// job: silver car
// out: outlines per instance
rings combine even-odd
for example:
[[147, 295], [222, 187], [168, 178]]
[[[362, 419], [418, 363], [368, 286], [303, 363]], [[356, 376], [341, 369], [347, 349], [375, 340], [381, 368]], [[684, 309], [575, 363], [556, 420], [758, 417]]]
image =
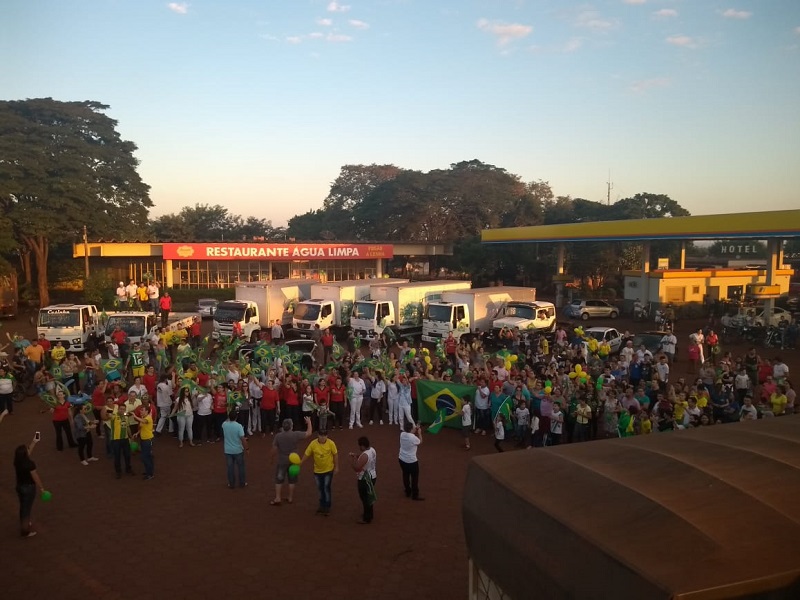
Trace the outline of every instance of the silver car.
[[214, 316], [217, 307], [219, 303], [218, 299], [208, 298], [202, 298], [197, 300], [196, 310], [199, 315], [203, 318], [210, 318]]
[[569, 317], [585, 320], [592, 318], [604, 317], [614, 319], [619, 316], [619, 311], [617, 307], [602, 300], [573, 300], [568, 307], [566, 312]]

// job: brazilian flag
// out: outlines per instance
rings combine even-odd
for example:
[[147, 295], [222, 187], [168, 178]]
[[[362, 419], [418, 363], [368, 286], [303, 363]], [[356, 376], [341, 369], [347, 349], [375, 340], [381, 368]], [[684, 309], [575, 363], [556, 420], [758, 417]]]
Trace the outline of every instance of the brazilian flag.
[[416, 380], [418, 418], [423, 423], [436, 423], [437, 417], [441, 412], [444, 427], [461, 428], [461, 421], [458, 417], [463, 403], [462, 398], [466, 396], [473, 399], [477, 386], [458, 384], [444, 381]]

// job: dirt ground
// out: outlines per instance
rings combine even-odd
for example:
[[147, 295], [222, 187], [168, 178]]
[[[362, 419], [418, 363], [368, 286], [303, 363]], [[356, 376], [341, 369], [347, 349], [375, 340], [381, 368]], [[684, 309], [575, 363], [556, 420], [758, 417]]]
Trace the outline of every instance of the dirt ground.
[[[116, 480], [101, 441], [94, 440], [98, 462], [82, 467], [73, 448], [57, 453], [50, 418], [39, 399], [28, 398], [0, 426], [0, 545], [4, 550], [4, 598], [186, 598], [255, 597], [276, 594], [283, 599], [324, 597], [332, 600], [350, 598], [465, 598], [467, 593], [467, 555], [461, 517], [461, 498], [469, 457], [494, 452], [491, 436], [474, 438], [471, 452], [463, 451], [459, 432], [446, 429], [437, 435], [425, 435], [420, 452], [422, 503], [404, 497], [397, 457], [399, 430], [396, 426], [365, 426], [364, 430], [334, 431], [331, 436], [345, 459], [361, 433], [367, 435], [378, 452], [378, 497], [375, 521], [369, 526], [356, 525], [360, 510], [354, 474], [343, 459], [333, 483], [333, 504], [331, 517], [316, 516], [317, 496], [309, 464], [304, 465], [294, 505], [268, 506], [274, 488], [269, 439], [253, 438], [247, 462], [247, 489], [227, 489], [222, 444], [178, 448], [175, 439], [164, 437], [155, 440], [156, 478], [143, 482], [141, 462], [134, 456], [135, 476]], [[33, 456], [45, 485], [54, 494], [51, 503], [35, 502], [34, 518], [40, 535], [30, 539], [19, 539], [12, 459], [15, 446], [29, 442], [37, 429], [43, 437]], [[25, 320], [3, 322], [2, 332], [32, 333]], [[793, 374], [800, 372], [798, 351], [781, 351]], [[685, 339], [694, 324], [678, 324], [679, 351], [685, 352]], [[618, 320], [612, 325], [633, 331], [649, 327]], [[687, 363], [682, 353], [675, 374], [682, 373]], [[593, 320], [592, 325], [612, 324]], [[771, 349], [761, 355], [775, 356]]]

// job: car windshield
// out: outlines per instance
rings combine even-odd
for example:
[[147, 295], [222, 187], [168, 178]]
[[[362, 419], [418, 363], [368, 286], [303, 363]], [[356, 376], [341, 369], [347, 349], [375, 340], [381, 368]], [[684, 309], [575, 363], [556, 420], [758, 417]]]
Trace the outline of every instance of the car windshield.
[[145, 332], [145, 317], [132, 315], [128, 316], [119, 316], [111, 315], [106, 325], [106, 335], [111, 335], [117, 326], [126, 333], [128, 337], [142, 337]]
[[80, 326], [80, 311], [77, 309], [49, 309], [40, 311], [38, 325], [42, 327], [64, 328], [69, 327], [76, 327]]
[[644, 345], [646, 349], [653, 351], [658, 349], [661, 343], [662, 335], [658, 334], [637, 334], [633, 340], [633, 344], [634, 348], [638, 348], [642, 345]]
[[429, 320], [440, 322], [449, 322], [452, 314], [452, 305], [430, 304], [426, 308], [426, 313], [425, 318]]
[[317, 304], [310, 304], [300, 302], [302, 303], [297, 304], [294, 311], [294, 318], [301, 320], [314, 321], [318, 319], [320, 313], [321, 305]]
[[534, 308], [524, 305], [519, 305], [509, 304], [506, 310], [505, 317], [516, 317], [526, 319], [534, 319]]
[[604, 332], [598, 331], [585, 331], [585, 334], [592, 337], [593, 338], [598, 341], [603, 341], [604, 337]]
[[217, 307], [213, 318], [218, 322], [229, 322], [227, 323], [237, 322], [243, 320], [245, 312], [244, 307], [222, 304]]
[[369, 302], [355, 302], [353, 309], [352, 318], [355, 319], [361, 319], [370, 320], [375, 318], [376, 304]]

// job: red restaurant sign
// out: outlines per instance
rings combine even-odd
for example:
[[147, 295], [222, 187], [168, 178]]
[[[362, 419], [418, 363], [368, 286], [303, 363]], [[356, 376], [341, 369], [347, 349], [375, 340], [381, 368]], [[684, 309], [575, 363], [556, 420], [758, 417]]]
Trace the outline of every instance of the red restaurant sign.
[[376, 244], [303, 244], [255, 243], [163, 243], [163, 258], [175, 260], [271, 260], [284, 261], [316, 259], [321, 260], [348, 260], [393, 258], [393, 246]]

